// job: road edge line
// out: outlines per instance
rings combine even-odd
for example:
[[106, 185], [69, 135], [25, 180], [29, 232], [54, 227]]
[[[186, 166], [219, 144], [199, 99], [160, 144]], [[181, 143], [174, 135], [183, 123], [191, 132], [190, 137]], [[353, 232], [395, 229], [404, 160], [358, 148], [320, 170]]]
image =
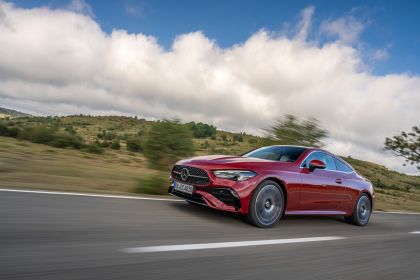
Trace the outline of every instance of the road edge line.
[[104, 194], [86, 193], [73, 192], [57, 191], [39, 190], [17, 189], [10, 189], [0, 188], [0, 192], [7, 192], [28, 193], [41, 194], [56, 195], [79, 196], [89, 197], [110, 198], [126, 199], [141, 200], [164, 201], [170, 201], [181, 202], [184, 200], [173, 199], [169, 198], [165, 198], [137, 196], [119, 195]]

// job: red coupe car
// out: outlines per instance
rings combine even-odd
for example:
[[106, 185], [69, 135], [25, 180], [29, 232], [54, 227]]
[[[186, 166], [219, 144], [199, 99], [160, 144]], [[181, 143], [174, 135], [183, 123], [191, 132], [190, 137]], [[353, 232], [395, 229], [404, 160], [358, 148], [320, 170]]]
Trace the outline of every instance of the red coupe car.
[[297, 146], [268, 146], [251, 151], [241, 156], [225, 156], [219, 155], [195, 157], [177, 162], [171, 173], [171, 185], [168, 192], [193, 203], [204, 205], [221, 210], [241, 213], [246, 215], [250, 223], [260, 227], [269, 227], [276, 223], [283, 215], [343, 215], [346, 221], [356, 225], [363, 226], [368, 223], [373, 208], [375, 196], [372, 183], [356, 172], [349, 164], [339, 157], [322, 149]]

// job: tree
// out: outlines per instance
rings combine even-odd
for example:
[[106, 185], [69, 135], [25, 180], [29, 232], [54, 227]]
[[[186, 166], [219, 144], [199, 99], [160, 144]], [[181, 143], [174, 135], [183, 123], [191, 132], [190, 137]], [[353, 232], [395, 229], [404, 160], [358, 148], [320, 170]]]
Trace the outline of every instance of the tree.
[[199, 138], [203, 138], [210, 137], [216, 134], [216, 130], [217, 128], [215, 126], [207, 124], [200, 122], [196, 123], [194, 122], [190, 122], [185, 125], [189, 126], [193, 133], [194, 137]]
[[311, 118], [301, 121], [293, 115], [287, 114], [282, 118], [276, 121], [271, 127], [264, 129], [266, 138], [270, 144], [291, 145], [298, 145], [315, 147], [319, 147], [323, 146], [322, 140], [328, 136], [328, 132], [321, 127], [319, 122], [316, 118]]
[[178, 160], [185, 157], [191, 156], [194, 152], [192, 131], [186, 126], [175, 120], [165, 120], [156, 122], [152, 125], [146, 136], [144, 147], [144, 154], [153, 168], [162, 169], [167, 169]]
[[396, 155], [404, 158], [406, 162], [412, 165], [417, 165], [417, 168], [420, 172], [420, 125], [412, 127], [412, 131], [407, 133], [408, 132], [403, 132], [399, 135], [394, 136], [391, 138], [386, 137], [385, 142], [385, 149], [392, 151]]

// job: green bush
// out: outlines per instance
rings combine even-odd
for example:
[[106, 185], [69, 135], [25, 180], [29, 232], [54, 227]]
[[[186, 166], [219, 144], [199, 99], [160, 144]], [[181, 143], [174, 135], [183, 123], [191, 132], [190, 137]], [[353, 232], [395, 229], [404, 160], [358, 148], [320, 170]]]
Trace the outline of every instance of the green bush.
[[20, 138], [26, 140], [36, 143], [42, 144], [46, 144], [52, 142], [55, 138], [55, 134], [57, 130], [53, 128], [45, 126], [36, 126], [34, 127], [28, 127], [24, 129], [20, 135]]
[[54, 139], [46, 144], [59, 148], [65, 148], [70, 147], [75, 149], [79, 149], [82, 148], [83, 144], [82, 139], [76, 135], [72, 135], [64, 133], [59, 132], [54, 135]]
[[169, 182], [166, 176], [165, 176], [161, 174], [152, 174], [154, 175], [149, 175], [139, 180], [137, 184], [133, 190], [132, 190], [134, 193], [153, 194], [153, 195], [166, 194], [169, 186]]
[[117, 138], [119, 136], [114, 132], [109, 132], [105, 130], [102, 130], [101, 133], [98, 133], [97, 136], [98, 139], [109, 140], [113, 140]]
[[16, 127], [8, 127], [5, 125], [0, 123], [0, 136], [14, 137], [15, 139], [20, 133], [20, 129]]
[[186, 124], [192, 131], [193, 132], [193, 136], [197, 138], [203, 138], [210, 137], [216, 135], [216, 127], [212, 125], [209, 125], [204, 123], [198, 122], [199, 123], [193, 122], [191, 122]]
[[71, 133], [67, 131], [59, 131], [57, 128], [45, 126], [36, 126], [32, 127], [28, 127], [24, 129], [19, 133], [18, 137], [21, 139], [30, 141], [35, 143], [44, 144], [60, 148], [64, 148], [69, 147], [79, 149], [83, 146], [83, 142], [81, 138], [75, 134]]
[[240, 132], [239, 134], [234, 134], [233, 136], [233, 140], [239, 142], [243, 142], [243, 136]]
[[144, 145], [144, 154], [147, 158], [152, 168], [167, 169], [179, 159], [193, 155], [194, 150], [191, 130], [186, 126], [181, 124], [177, 121], [172, 121], [166, 120], [156, 122], [153, 124], [148, 132]]
[[89, 153], [98, 154], [102, 154], [104, 150], [102, 150], [104, 149], [97, 144], [95, 143], [91, 143], [93, 144], [86, 145], [84, 149], [84, 151], [88, 152]]
[[135, 136], [130, 136], [126, 141], [127, 148], [129, 151], [136, 152], [140, 152], [143, 150], [142, 143], [141, 139], [139, 137]]
[[253, 138], [251, 138], [247, 141], [251, 144], [256, 144], [258, 142], [257, 139]]
[[119, 150], [121, 146], [120, 147], [120, 142], [118, 140], [114, 140], [111, 144], [111, 149], [118, 150]]

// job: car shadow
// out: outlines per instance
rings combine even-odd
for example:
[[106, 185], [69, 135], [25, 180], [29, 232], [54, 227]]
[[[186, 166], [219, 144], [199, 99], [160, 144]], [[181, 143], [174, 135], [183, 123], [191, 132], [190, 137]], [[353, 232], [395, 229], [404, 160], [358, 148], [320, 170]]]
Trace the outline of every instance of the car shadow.
[[[232, 221], [233, 222], [238, 225], [249, 225], [246, 220], [245, 216], [241, 214], [217, 210], [212, 208], [196, 204], [190, 203], [178, 203], [170, 203], [171, 207], [188, 215], [199, 217], [201, 219], [212, 221], [216, 221], [219, 223], [232, 225]], [[340, 224], [347, 224], [341, 216], [305, 215], [286, 215], [273, 227], [282, 226], [288, 226], [286, 225], [295, 226], [313, 224], [329, 224], [333, 223]]]
[[229, 224], [233, 222], [240, 224], [244, 224], [244, 216], [238, 213], [226, 212], [214, 209], [206, 206], [190, 203], [184, 202], [186, 203], [182, 203], [176, 202], [178, 203], [170, 203], [171, 207], [188, 215], [198, 216], [199, 218]]
[[343, 217], [341, 216], [335, 216], [315, 215], [286, 215], [282, 218], [281, 222], [282, 221], [289, 224], [300, 223], [303, 221], [311, 223], [312, 222], [316, 223], [325, 222], [333, 222], [346, 223]]

